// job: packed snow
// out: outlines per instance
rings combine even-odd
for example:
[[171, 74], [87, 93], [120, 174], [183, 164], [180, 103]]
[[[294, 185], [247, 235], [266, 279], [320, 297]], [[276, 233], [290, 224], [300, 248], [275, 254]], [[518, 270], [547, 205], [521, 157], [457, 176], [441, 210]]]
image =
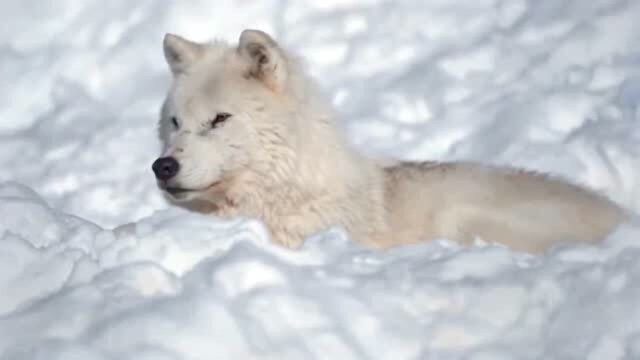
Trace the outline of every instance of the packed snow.
[[605, 194], [634, 212], [640, 211], [640, 2], [634, 0], [489, 0], [467, 1], [418, 0], [388, 1], [208, 1], [172, 2], [113, 0], [7, 1], [0, 2], [0, 93], [0, 355], [0, 359], [503, 359], [640, 359], [640, 224], [635, 218], [595, 245], [560, 246], [536, 257], [487, 242], [464, 248], [446, 238], [379, 252], [356, 245], [337, 227], [309, 239], [301, 251], [289, 251], [271, 244], [263, 224], [254, 219], [221, 220], [170, 207], [156, 188], [150, 165], [160, 150], [155, 131], [159, 108], [170, 78], [160, 45], [166, 31], [200, 41], [217, 38], [235, 42], [242, 28], [262, 28], [306, 60], [307, 68], [336, 107], [340, 124], [356, 148], [370, 155], [412, 160], [468, 159], [493, 164], [507, 164], [553, 173]]

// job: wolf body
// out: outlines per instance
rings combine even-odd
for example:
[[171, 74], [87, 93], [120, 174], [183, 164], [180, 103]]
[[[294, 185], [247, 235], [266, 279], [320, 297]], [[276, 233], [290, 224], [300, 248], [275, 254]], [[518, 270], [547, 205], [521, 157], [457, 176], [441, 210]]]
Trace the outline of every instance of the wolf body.
[[476, 239], [501, 243], [518, 250], [538, 252], [562, 242], [590, 242], [602, 238], [628, 216], [624, 210], [609, 200], [583, 188], [549, 176], [510, 168], [501, 168], [471, 163], [397, 163], [384, 166], [352, 149], [337, 128], [331, 106], [320, 98], [312, 82], [305, 76], [296, 58], [285, 51], [265, 32], [245, 29], [236, 46], [220, 43], [200, 44], [169, 34], [164, 41], [165, 56], [173, 74], [173, 82], [163, 107], [159, 130], [164, 147], [163, 154], [153, 165], [159, 186], [173, 202], [191, 209], [224, 217], [245, 216], [262, 220], [270, 230], [273, 241], [289, 248], [301, 247], [305, 238], [333, 226], [342, 226], [355, 241], [378, 248], [442, 238], [468, 243]]

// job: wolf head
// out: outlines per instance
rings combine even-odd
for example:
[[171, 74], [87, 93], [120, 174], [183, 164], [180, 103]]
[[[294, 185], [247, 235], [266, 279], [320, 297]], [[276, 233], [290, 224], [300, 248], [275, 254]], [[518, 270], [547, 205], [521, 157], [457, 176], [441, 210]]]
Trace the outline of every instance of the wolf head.
[[[249, 169], [253, 172], [268, 171], [270, 158], [281, 157], [286, 144], [277, 144], [288, 139], [286, 132], [296, 128], [288, 123], [295, 108], [292, 96], [292, 62], [274, 40], [263, 32], [255, 30], [244, 30], [236, 47], [221, 43], [199, 44], [168, 33], [164, 40], [164, 55], [173, 75], [173, 82], [162, 108], [159, 130], [163, 148], [162, 156], [155, 161], [152, 167], [160, 187], [174, 201], [208, 200], [213, 202]], [[275, 147], [279, 153], [274, 154]]]

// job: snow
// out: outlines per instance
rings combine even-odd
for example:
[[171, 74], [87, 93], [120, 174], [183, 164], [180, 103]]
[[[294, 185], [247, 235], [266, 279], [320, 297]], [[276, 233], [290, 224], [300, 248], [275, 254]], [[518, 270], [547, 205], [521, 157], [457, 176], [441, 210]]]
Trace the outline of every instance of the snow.
[[337, 107], [342, 126], [353, 143], [365, 153], [408, 159], [467, 159], [555, 173], [600, 191], [636, 213], [640, 206], [640, 2], [633, 0], [488, 0], [465, 2], [431, 0], [375, 1], [199, 1], [181, 2], [68, 0], [54, 1], [0, 1], [0, 15], [6, 30], [0, 33], [0, 262], [0, 359], [366, 359], [640, 359], [640, 223], [635, 219], [595, 245], [561, 246], [537, 257], [481, 242], [467, 249], [445, 239], [377, 252], [354, 244], [340, 229], [331, 229], [308, 240], [302, 250], [293, 252], [271, 245], [262, 223], [248, 218], [225, 221], [169, 207], [157, 191], [149, 166], [160, 150], [154, 125], [169, 77], [160, 46], [165, 31], [203, 41], [214, 37], [234, 41], [243, 28], [256, 27], [269, 31], [288, 48], [306, 57], [309, 71]]

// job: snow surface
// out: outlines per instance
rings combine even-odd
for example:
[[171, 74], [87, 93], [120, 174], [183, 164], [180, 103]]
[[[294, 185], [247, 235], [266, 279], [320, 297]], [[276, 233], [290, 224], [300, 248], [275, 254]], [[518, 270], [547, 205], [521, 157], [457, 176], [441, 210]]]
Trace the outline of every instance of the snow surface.
[[288, 48], [306, 57], [309, 69], [338, 108], [345, 132], [362, 152], [408, 159], [468, 159], [497, 164], [508, 164], [556, 173], [602, 192], [637, 213], [640, 207], [640, 3], [636, 0], [487, 0], [465, 1], [421, 0], [385, 1], [197, 1], [172, 2], [113, 0], [4, 1], [0, 2], [0, 142], [0, 340], [0, 359], [590, 359], [640, 359], [640, 224], [625, 224], [600, 244], [559, 247], [539, 257], [520, 253], [489, 243], [463, 248], [445, 239], [383, 251], [371, 251], [353, 243], [337, 228], [315, 236], [297, 253], [271, 246], [262, 224], [250, 219], [224, 221], [168, 207], [157, 190], [149, 166], [159, 150], [154, 123], [170, 77], [160, 50], [162, 37], [168, 30], [196, 40], [219, 38], [234, 41], [243, 28], [254, 27], [269, 31]]

